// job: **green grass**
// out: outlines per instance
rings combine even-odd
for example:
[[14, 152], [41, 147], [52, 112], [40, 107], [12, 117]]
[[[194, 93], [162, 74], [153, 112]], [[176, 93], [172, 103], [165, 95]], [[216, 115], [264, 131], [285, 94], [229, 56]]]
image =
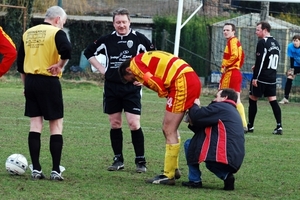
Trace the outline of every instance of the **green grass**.
[[[4, 167], [6, 158], [12, 153], [21, 153], [30, 161], [27, 143], [27, 139], [29, 128], [29, 118], [24, 117], [24, 104], [23, 87], [20, 80], [12, 77], [2, 77], [0, 81], [0, 158], [2, 169], [0, 167], [0, 193], [1, 199], [97, 199], [143, 199], [147, 200], [162, 199], [239, 199], [299, 199], [300, 181], [299, 175], [300, 141], [299, 104], [295, 103], [281, 106], [283, 120], [284, 134], [280, 136], [270, 134], [275, 127], [275, 122], [270, 105], [265, 101], [259, 101], [254, 134], [246, 134], [246, 154], [244, 162], [240, 170], [236, 175], [236, 191], [222, 191], [223, 182], [201, 165], [204, 189], [188, 189], [181, 186], [181, 181], [187, 181], [187, 168], [182, 147], [180, 154], [180, 166], [183, 176], [177, 181], [175, 186], [167, 186], [146, 184], [144, 180], [160, 173], [163, 168], [163, 164], [165, 149], [164, 138], [161, 130], [161, 126], [165, 105], [165, 99], [158, 98], [157, 94], [145, 88], [142, 99], [143, 107], [141, 122], [145, 135], [145, 145], [148, 164], [148, 171], [144, 174], [136, 174], [135, 172], [133, 148], [127, 123], [123, 126], [124, 141], [125, 170], [118, 172], [107, 172], [107, 168], [112, 162], [113, 153], [110, 146], [108, 117], [102, 111], [102, 85], [83, 82], [62, 81], [65, 106], [64, 131], [64, 146], [61, 164], [66, 167], [63, 182], [52, 182], [48, 180], [31, 181], [29, 169], [23, 176], [9, 176]], [[45, 121], [42, 136], [41, 163], [45, 174], [49, 178], [51, 167], [51, 157], [49, 151], [49, 133], [48, 122]], [[181, 136], [183, 141], [192, 136], [192, 132], [188, 130], [186, 124], [182, 123], [180, 127]], [[207, 105], [212, 99], [212, 95], [201, 96], [201, 105]], [[246, 112], [248, 107], [247, 100], [243, 100]]]

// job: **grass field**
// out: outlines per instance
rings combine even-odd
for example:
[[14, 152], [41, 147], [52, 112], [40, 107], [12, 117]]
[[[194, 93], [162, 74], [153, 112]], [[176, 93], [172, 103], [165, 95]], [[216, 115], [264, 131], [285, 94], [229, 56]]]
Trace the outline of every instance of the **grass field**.
[[[123, 127], [124, 139], [125, 170], [117, 172], [110, 172], [105, 169], [112, 163], [113, 154], [110, 146], [108, 117], [102, 111], [102, 86], [90, 83], [62, 81], [65, 107], [64, 130], [64, 146], [61, 164], [67, 168], [63, 174], [65, 179], [63, 182], [53, 182], [48, 180], [34, 181], [30, 179], [30, 169], [22, 176], [9, 176], [4, 167], [6, 158], [12, 153], [21, 153], [30, 161], [27, 143], [27, 139], [29, 128], [29, 119], [23, 116], [24, 110], [24, 104], [23, 87], [19, 79], [7, 77], [2, 77], [0, 81], [0, 160], [2, 164], [0, 171], [0, 193], [1, 199], [11, 200], [16, 199], [55, 199], [59, 200], [68, 199], [121, 199], [125, 200], [134, 199], [154, 200], [163, 199], [177, 200], [186, 199], [289, 199], [299, 199], [300, 183], [300, 144], [299, 104], [295, 103], [281, 106], [282, 110], [284, 132], [282, 136], [270, 134], [275, 127], [275, 120], [268, 102], [262, 100], [258, 104], [258, 112], [255, 125], [255, 132], [245, 135], [246, 154], [244, 162], [240, 170], [236, 175], [236, 189], [232, 191], [222, 191], [223, 182], [201, 165], [203, 174], [203, 189], [189, 189], [181, 186], [181, 182], [187, 180], [187, 168], [182, 147], [180, 154], [180, 166], [183, 176], [177, 181], [175, 186], [167, 186], [147, 184], [143, 181], [160, 173], [163, 168], [163, 162], [165, 149], [164, 138], [161, 131], [161, 126], [165, 103], [165, 99], [158, 98], [157, 94], [145, 88], [142, 99], [143, 107], [141, 122], [145, 135], [145, 143], [148, 171], [144, 174], [135, 174], [134, 155], [130, 135], [126, 122]], [[51, 157], [49, 151], [49, 137], [48, 122], [45, 122], [44, 132], [42, 134], [41, 162], [43, 171], [48, 179], [51, 169]], [[182, 123], [180, 127], [181, 136], [183, 141], [192, 136], [192, 132], [188, 130], [186, 124]], [[212, 99], [212, 95], [202, 95], [200, 104], [207, 105]], [[248, 107], [248, 100], [243, 100], [246, 112]]]

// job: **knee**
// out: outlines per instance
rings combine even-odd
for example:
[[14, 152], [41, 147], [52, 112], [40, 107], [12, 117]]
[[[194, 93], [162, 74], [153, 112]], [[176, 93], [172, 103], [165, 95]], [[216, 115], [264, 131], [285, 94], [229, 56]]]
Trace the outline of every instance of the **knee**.
[[294, 69], [293, 68], [289, 69], [286, 73], [287, 79], [292, 79], [292, 81], [295, 77], [294, 73]]
[[110, 118], [110, 124], [112, 129], [118, 129], [122, 127], [122, 121], [118, 119]]
[[139, 129], [140, 127], [140, 123], [139, 122], [137, 123], [129, 123], [129, 128], [131, 131], [135, 131]]

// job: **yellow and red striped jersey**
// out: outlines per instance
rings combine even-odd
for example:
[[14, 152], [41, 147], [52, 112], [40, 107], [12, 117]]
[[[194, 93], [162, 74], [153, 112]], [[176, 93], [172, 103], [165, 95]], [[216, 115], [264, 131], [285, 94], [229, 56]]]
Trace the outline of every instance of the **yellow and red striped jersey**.
[[194, 71], [190, 65], [183, 60], [172, 54], [167, 52], [161, 51], [148, 51], [150, 52], [141, 53], [134, 57], [130, 63], [130, 68], [132, 72], [136, 77], [137, 80], [147, 87], [157, 92], [159, 97], [167, 97], [168, 93], [168, 89], [174, 80], [181, 74]]
[[15, 60], [17, 56], [17, 51], [14, 43], [10, 37], [4, 32], [1, 26], [0, 27], [0, 54], [4, 55], [3, 56], [2, 60], [0, 62], [0, 77], [6, 73], [8, 71]]
[[228, 39], [226, 46], [224, 50], [223, 58], [222, 63], [222, 67], [221, 71], [224, 72], [234, 69], [241, 69], [244, 62], [245, 57], [240, 41], [235, 37], [231, 37], [233, 38]]

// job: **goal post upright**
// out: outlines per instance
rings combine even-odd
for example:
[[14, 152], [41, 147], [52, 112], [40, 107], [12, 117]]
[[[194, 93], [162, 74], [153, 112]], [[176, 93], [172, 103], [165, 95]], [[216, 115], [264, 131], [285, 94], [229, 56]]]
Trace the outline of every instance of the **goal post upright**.
[[178, 10], [177, 14], [176, 29], [175, 37], [174, 48], [174, 55], [177, 56], [178, 56], [179, 53], [180, 39], [181, 30], [190, 19], [200, 10], [203, 5], [203, 1], [201, 0], [200, 0], [200, 4], [194, 12], [190, 15], [186, 21], [182, 24], [182, 19], [183, 5], [183, 1], [185, 0], [178, 0]]

